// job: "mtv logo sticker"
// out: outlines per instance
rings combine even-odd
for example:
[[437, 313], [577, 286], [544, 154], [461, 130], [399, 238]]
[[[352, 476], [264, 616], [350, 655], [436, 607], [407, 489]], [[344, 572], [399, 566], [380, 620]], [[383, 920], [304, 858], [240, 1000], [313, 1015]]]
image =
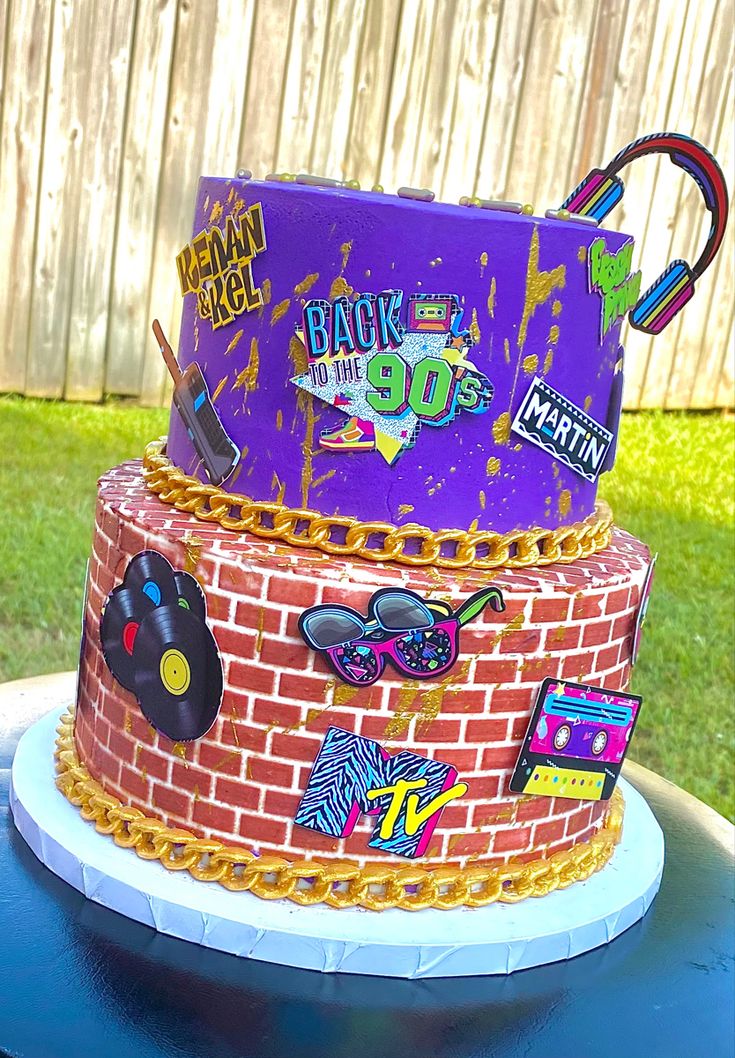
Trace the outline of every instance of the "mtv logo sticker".
[[535, 377], [512, 423], [512, 430], [543, 449], [591, 482], [595, 481], [602, 468], [606, 454], [613, 440], [613, 434], [565, 398], [539, 377]]

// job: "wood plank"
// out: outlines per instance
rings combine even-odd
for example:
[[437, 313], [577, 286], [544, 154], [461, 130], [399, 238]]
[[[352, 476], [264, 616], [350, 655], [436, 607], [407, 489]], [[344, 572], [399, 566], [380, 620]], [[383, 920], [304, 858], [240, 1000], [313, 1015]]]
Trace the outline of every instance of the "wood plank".
[[332, 0], [325, 50], [323, 57], [317, 115], [309, 158], [302, 165], [307, 171], [332, 178], [343, 179], [350, 177], [346, 165], [347, 145], [350, 133], [353, 102], [356, 92], [358, 71], [357, 59], [364, 28], [367, 0]]
[[414, 133], [414, 162], [412, 184], [429, 188], [442, 198], [442, 181], [448, 158], [458, 71], [463, 61], [463, 55], [471, 19], [479, 13], [470, 1], [457, 5], [448, 0], [441, 0], [437, 8], [426, 72], [422, 111]]
[[308, 167], [317, 116], [317, 104], [322, 74], [322, 59], [325, 47], [329, 16], [329, 0], [312, 0], [296, 4], [291, 29], [278, 139], [276, 168], [280, 171], [296, 173]]
[[512, 179], [522, 190], [520, 197], [535, 204], [537, 214], [542, 216], [545, 209], [557, 206], [570, 169], [573, 140], [567, 131], [577, 120], [587, 61], [590, 31], [597, 2], [579, 4], [574, 0], [538, 0], [528, 52], [527, 66], [517, 120], [510, 165]]
[[381, 153], [393, 73], [393, 65], [401, 6], [400, 0], [370, 0], [366, 8], [362, 40], [357, 58], [357, 73], [349, 136], [345, 156], [345, 172], [348, 177], [359, 180], [364, 188], [384, 183], [381, 171]]
[[[190, 236], [197, 183], [204, 168], [221, 173], [235, 170], [238, 146], [236, 132], [229, 139], [226, 134], [228, 116], [234, 130], [240, 129], [243, 101], [231, 98], [233, 79], [227, 79], [228, 91], [222, 91], [220, 75], [222, 63], [216, 47], [223, 26], [232, 27], [232, 51], [237, 54], [253, 12], [235, 0], [202, 0], [196, 5], [180, 4], [178, 9], [173, 63], [159, 195], [156, 235], [147, 315], [149, 320], [157, 316], [167, 334], [178, 337], [182, 305], [175, 269], [175, 255]], [[169, 389], [168, 374], [153, 339], [149, 337], [144, 352], [141, 387], [141, 402], [150, 406], [165, 402]]]
[[43, 131], [44, 103], [47, 81], [47, 67], [52, 18], [52, 0], [15, 0], [0, 11], [0, 33], [4, 34], [3, 17], [8, 16], [7, 64], [2, 77], [2, 125], [0, 133], [0, 214], [4, 219], [2, 231], [2, 259], [14, 262], [0, 288], [0, 332], [4, 337], [0, 350], [0, 392], [23, 392], [25, 388], [30, 312], [33, 282], [33, 254]]
[[176, 0], [140, 0], [131, 63], [122, 170], [117, 212], [117, 231], [113, 261], [105, 388], [106, 393], [138, 396], [144, 351], [149, 342], [148, 294], [153, 256], [157, 203], [176, 15]]
[[[708, 331], [711, 295], [727, 296], [726, 283], [732, 296], [732, 239], [728, 229], [725, 242], [720, 251], [720, 258], [696, 284], [695, 296], [669, 327], [673, 352], [664, 400], [665, 408], [687, 408], [690, 403], [703, 342]], [[733, 9], [728, 0], [719, 0], [701, 81], [701, 89], [694, 129], [696, 135], [725, 165], [732, 160], [733, 125], [732, 120], [732, 76], [723, 79], [722, 70], [733, 70], [733, 38], [729, 30], [732, 24]], [[693, 265], [704, 247], [712, 218], [705, 209], [700, 190], [692, 179], [687, 179], [684, 185], [677, 225], [675, 252]], [[716, 336], [713, 344], [716, 349], [724, 337], [725, 333]], [[711, 400], [716, 392], [717, 382], [713, 376]]]
[[[698, 0], [690, 5], [684, 25], [676, 70], [671, 83], [671, 91], [667, 117], [667, 127], [690, 134], [696, 130], [701, 81], [717, 0]], [[684, 184], [691, 181], [678, 167], [673, 166], [667, 157], [660, 162], [645, 239], [644, 262], [647, 252], [651, 261], [650, 270], [644, 272], [644, 285], [648, 285], [654, 277], [662, 272], [670, 260], [680, 256], [678, 248], [681, 244], [687, 205], [684, 201]], [[675, 329], [668, 328], [655, 338], [642, 382], [640, 404], [641, 408], [661, 408], [664, 403], [674, 345]], [[655, 234], [654, 255], [649, 252], [653, 239], [649, 239], [649, 232]], [[690, 200], [692, 210], [697, 204], [693, 194]]]
[[62, 0], [54, 5], [39, 193], [25, 393], [32, 396], [61, 397], [64, 389], [70, 309], [74, 276], [68, 262], [74, 255], [80, 201], [86, 107], [90, 89], [87, 59], [93, 48], [94, 20], [88, 7]]
[[714, 405], [719, 408], [733, 409], [735, 405], [735, 317], [731, 303], [730, 325], [723, 332], [724, 337], [723, 341], [724, 353], [718, 388], [715, 395]]
[[277, 139], [286, 69], [289, 35], [295, 0], [257, 0], [247, 75], [247, 89], [240, 134], [237, 166], [251, 170], [257, 178], [262, 178], [276, 168]]
[[381, 182], [391, 192], [400, 186], [414, 186], [417, 180], [416, 151], [416, 136], [422, 120], [425, 93], [437, 5], [433, 0], [404, 0], [399, 25], [387, 119], [380, 166]]
[[450, 79], [455, 84], [442, 172], [434, 178], [438, 184], [437, 192], [444, 201], [457, 201], [463, 195], [473, 195], [482, 145], [482, 131], [486, 110], [491, 103], [491, 94], [487, 88], [491, 84], [499, 35], [501, 12], [501, 0], [467, 0], [465, 5], [466, 19], [463, 26], [461, 57]]
[[73, 276], [70, 297], [64, 397], [71, 400], [98, 400], [103, 396], [112, 262], [131, 47], [136, 0], [118, 0], [115, 4], [94, 4], [94, 31], [90, 49], [84, 57], [87, 88], [79, 182], [78, 214], [73, 252], [65, 256], [64, 267], [71, 270]]
[[531, 193], [530, 179], [524, 185], [522, 174], [511, 171], [515, 129], [529, 63], [529, 46], [536, 13], [535, 0], [528, 0], [523, 3], [503, 4], [498, 32], [495, 59], [483, 127], [478, 167], [474, 190], [480, 197], [495, 199], [510, 199], [527, 201]]
[[[666, 130], [668, 126], [668, 89], [676, 73], [676, 65], [685, 25], [683, 4], [671, 5], [668, 0], [660, 0], [651, 26], [652, 33], [644, 84], [641, 94], [637, 95], [632, 89], [640, 85], [640, 81], [634, 73], [630, 92], [620, 96], [620, 105], [617, 109], [618, 126], [627, 133], [608, 153], [612, 156], [629, 141], [649, 133]], [[662, 221], [655, 198], [656, 176], [660, 162], [652, 158], [643, 158], [623, 174], [627, 191], [606, 226], [628, 233], [635, 239], [637, 267], [642, 270], [644, 290], [665, 267], [656, 233]], [[622, 334], [626, 347], [624, 407], [630, 409], [640, 408], [642, 387], [646, 372], [648, 358], [652, 351], [652, 338], [627, 326]], [[631, 52], [625, 67], [629, 72], [636, 61], [636, 52]], [[652, 214], [657, 218], [651, 228], [651, 237], [647, 240], [648, 221]]]
[[[735, 228], [731, 216], [718, 257], [702, 279], [694, 298], [685, 310], [692, 318], [692, 329], [701, 341], [692, 378], [691, 392], [686, 405], [693, 408], [710, 408], [720, 403], [723, 391], [720, 381], [723, 362], [734, 352], [728, 322], [728, 311], [735, 302], [735, 284], [732, 263], [735, 258]], [[731, 196], [735, 180], [735, 146], [733, 142], [732, 116], [735, 105], [735, 77], [732, 70], [728, 79], [728, 93], [723, 107], [721, 132], [714, 152], [723, 170]], [[730, 406], [731, 400], [726, 398], [723, 406]]]

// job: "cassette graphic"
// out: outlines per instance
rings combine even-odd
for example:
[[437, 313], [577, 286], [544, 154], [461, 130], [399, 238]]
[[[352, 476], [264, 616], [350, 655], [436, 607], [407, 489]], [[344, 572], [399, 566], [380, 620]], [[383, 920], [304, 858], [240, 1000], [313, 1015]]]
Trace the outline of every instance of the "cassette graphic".
[[642, 699], [635, 695], [609, 692], [602, 688], [547, 678], [542, 684], [522, 749], [510, 783], [511, 792], [589, 800], [608, 800], [615, 787], [639, 713]]

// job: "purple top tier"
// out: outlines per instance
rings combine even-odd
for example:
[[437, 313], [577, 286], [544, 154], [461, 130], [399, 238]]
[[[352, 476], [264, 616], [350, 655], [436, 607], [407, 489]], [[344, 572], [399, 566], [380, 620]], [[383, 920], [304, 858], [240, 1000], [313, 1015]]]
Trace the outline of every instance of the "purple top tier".
[[[372, 521], [446, 528], [507, 530], [566, 525], [584, 518], [593, 511], [597, 485], [560, 459], [553, 444], [545, 448], [509, 428], [536, 376], [614, 435], [617, 429], [621, 386], [620, 318], [603, 332], [603, 294], [590, 286], [589, 247], [601, 237], [610, 256], [632, 241], [629, 237], [572, 220], [545, 219], [502, 211], [434, 203], [338, 187], [203, 177], [199, 184], [193, 235], [218, 227], [227, 238], [228, 215], [239, 219], [260, 203], [266, 245], [249, 263], [254, 298], [265, 302], [214, 328], [198, 293], [185, 293], [178, 356], [181, 368], [198, 362], [224, 429], [243, 455], [222, 487], [258, 500]], [[320, 388], [315, 373], [310, 383], [302, 320], [305, 307], [316, 301], [313, 364], [317, 359], [324, 305], [342, 297], [341, 308], [326, 311], [342, 318], [343, 353], [355, 337], [358, 296], [386, 291], [404, 291], [399, 309], [388, 294], [376, 304], [363, 297], [357, 316], [358, 340], [380, 342], [381, 324], [388, 355], [368, 368], [375, 346], [350, 358], [358, 376], [372, 369], [371, 381]], [[375, 388], [376, 379], [392, 387], [397, 352], [407, 366], [398, 365], [407, 396], [402, 417], [392, 410], [372, 423], [392, 432], [386, 450], [323, 447], [322, 435], [359, 420], [351, 435], [370, 445], [371, 423], [354, 411], [366, 408], [367, 390], [380, 409], [394, 392]], [[168, 451], [173, 462], [207, 482], [208, 477], [177, 407], [172, 407]], [[182, 284], [196, 285], [197, 251], [192, 249], [179, 271]], [[472, 410], [459, 382], [469, 373], [474, 381], [467, 392], [485, 401]], [[449, 361], [435, 372], [416, 366], [428, 356]], [[444, 414], [431, 417], [443, 397], [444, 374], [449, 378]], [[200, 265], [214, 251], [199, 239]], [[329, 352], [321, 361], [331, 373], [336, 363]], [[257, 241], [257, 209], [249, 217]], [[436, 316], [438, 332], [422, 331]], [[602, 469], [612, 464], [613, 441]], [[304, 389], [290, 380], [303, 373]], [[341, 410], [318, 396], [341, 402]], [[630, 264], [627, 251], [617, 263]], [[404, 342], [395, 351], [397, 331]]]

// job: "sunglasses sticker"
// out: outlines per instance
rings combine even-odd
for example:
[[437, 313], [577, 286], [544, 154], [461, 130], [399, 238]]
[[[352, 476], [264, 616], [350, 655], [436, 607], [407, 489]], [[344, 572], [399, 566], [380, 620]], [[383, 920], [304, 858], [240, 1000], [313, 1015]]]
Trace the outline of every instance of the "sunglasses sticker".
[[391, 757], [377, 742], [336, 727], [330, 727], [327, 731], [294, 819], [297, 825], [337, 838], [349, 837], [362, 814], [375, 817], [375, 828], [367, 846], [409, 858], [415, 858], [424, 854], [444, 806], [467, 793], [467, 783], [457, 781], [457, 771], [451, 766], [405, 750]]
[[541, 448], [589, 481], [594, 482], [600, 472], [613, 439], [612, 433], [598, 423], [541, 379], [535, 376], [514, 419], [511, 430]]
[[655, 554], [652, 558], [648, 568], [642, 591], [641, 598], [636, 617], [634, 632], [632, 653], [631, 658], [631, 664], [635, 665], [638, 659], [642, 635], [642, 630], [645, 623], [653, 584], [654, 569], [659, 554]]
[[401, 675], [416, 679], [428, 679], [444, 675], [455, 663], [460, 651], [459, 637], [461, 628], [480, 614], [488, 604], [497, 613], [505, 609], [502, 592], [496, 586], [475, 592], [455, 613], [446, 603], [424, 599], [408, 589], [379, 589], [371, 597], [366, 618], [352, 608], [336, 604], [321, 604], [305, 610], [299, 618], [299, 630], [306, 643], [321, 654], [341, 680], [356, 687], [370, 686], [380, 678], [389, 662]]
[[411, 294], [406, 301], [402, 290], [385, 290], [378, 294], [363, 294], [353, 302], [342, 296], [331, 302], [316, 298], [305, 305], [297, 334], [307, 350], [309, 371], [290, 379], [296, 386], [338, 409], [347, 419], [321, 432], [319, 446], [332, 451], [376, 450], [392, 465], [405, 450], [414, 446], [421, 426], [441, 427], [450, 424], [461, 411], [480, 415], [488, 410], [493, 394], [493, 384], [467, 356], [474, 343], [471, 331], [461, 326], [464, 312], [457, 295]]
[[145, 717], [155, 729], [173, 741], [188, 741], [202, 737], [210, 729], [218, 714], [223, 690], [222, 666], [215, 640], [206, 622], [206, 602], [198, 583], [189, 573], [174, 570], [166, 559], [156, 551], [147, 550], [137, 554], [129, 563], [122, 583], [111, 592], [103, 610], [100, 628], [101, 643], [106, 664], [118, 682], [135, 696]]
[[608, 800], [613, 792], [638, 716], [642, 700], [639, 696], [609, 692], [602, 688], [546, 678], [542, 685], [520, 755], [510, 782], [510, 790], [517, 793], [550, 796], [581, 800]]
[[607, 252], [604, 238], [597, 238], [588, 248], [588, 282], [590, 292], [598, 292], [602, 298], [600, 338], [604, 337], [616, 321], [622, 319], [630, 309], [634, 307], [640, 295], [641, 279], [641, 271], [631, 273], [633, 241], [626, 244], [616, 253]]
[[252, 271], [252, 261], [267, 248], [262, 206], [256, 203], [236, 215], [227, 215], [224, 231], [215, 225], [198, 233], [178, 254], [176, 260], [182, 297], [191, 293], [196, 296], [199, 317], [210, 321], [214, 331], [226, 325], [244, 312], [258, 309], [263, 301], [261, 289], [256, 285]]

